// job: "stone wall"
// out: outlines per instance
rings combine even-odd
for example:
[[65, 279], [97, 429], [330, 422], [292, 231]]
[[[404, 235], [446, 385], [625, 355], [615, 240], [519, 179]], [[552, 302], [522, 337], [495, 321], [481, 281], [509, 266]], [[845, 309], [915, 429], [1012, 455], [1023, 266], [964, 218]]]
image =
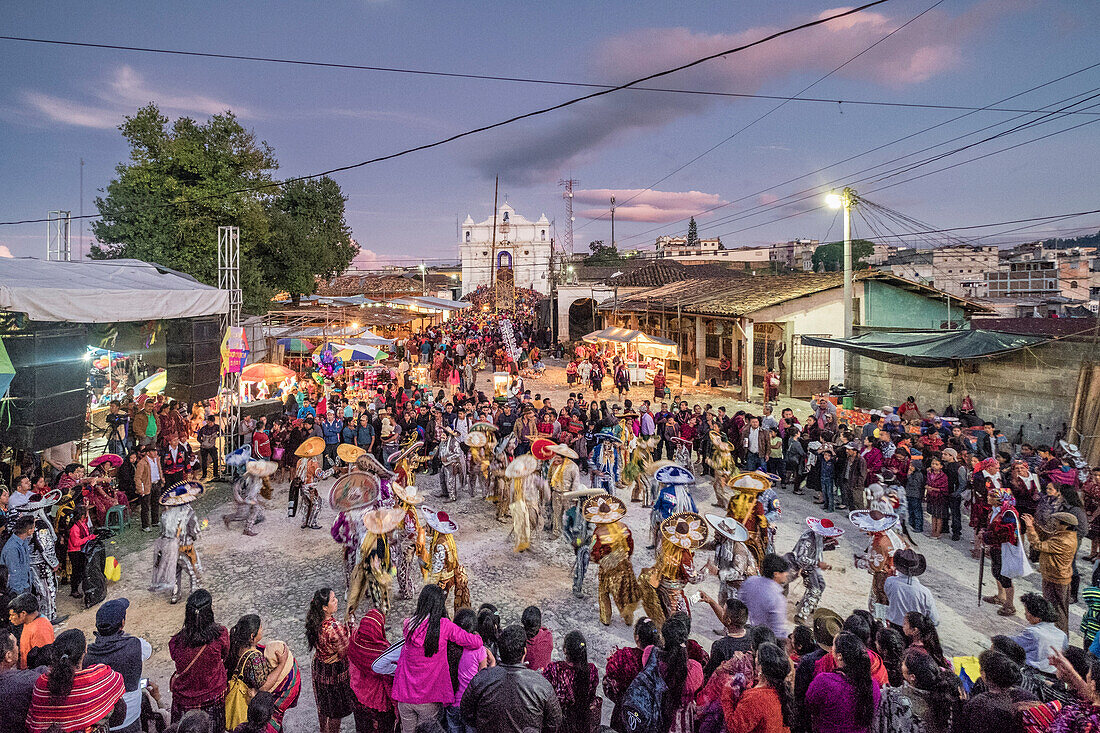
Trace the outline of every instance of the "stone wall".
[[1081, 364], [1091, 356], [1093, 346], [1089, 340], [1062, 340], [1013, 353], [1001, 358], [978, 360], [957, 368], [915, 368], [892, 364], [863, 357], [851, 357], [848, 386], [857, 391], [856, 406], [869, 408], [901, 404], [910, 395], [914, 395], [921, 410], [934, 409], [941, 412], [950, 404], [957, 408], [967, 393], [971, 396], [977, 413], [983, 420], [992, 420], [1010, 440], [1015, 440], [1018, 430], [1024, 425], [1024, 440], [1036, 444], [1049, 442], [1071, 418]]

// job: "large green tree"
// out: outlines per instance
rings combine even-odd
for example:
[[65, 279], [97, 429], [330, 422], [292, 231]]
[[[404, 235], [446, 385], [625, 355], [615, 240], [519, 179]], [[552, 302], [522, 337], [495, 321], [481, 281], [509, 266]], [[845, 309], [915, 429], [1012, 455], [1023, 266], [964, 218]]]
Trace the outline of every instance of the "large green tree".
[[[822, 269], [826, 271], [843, 271], [843, 242], [832, 242], [820, 245], [816, 248], [812, 256], [812, 264], [815, 271]], [[874, 244], [868, 240], [854, 239], [852, 245], [853, 269], [865, 269], [869, 267], [866, 259], [874, 253]]]
[[686, 238], [686, 242], [685, 246], [690, 249], [695, 249], [699, 247], [699, 240], [696, 221], [692, 215], [689, 222]]
[[299, 296], [312, 294], [316, 288], [317, 277], [330, 278], [345, 271], [358, 251], [344, 217], [346, 200], [338, 184], [330, 178], [324, 177], [316, 180], [294, 181], [284, 185], [268, 205], [271, 234], [262, 251], [262, 261], [266, 281], [278, 290], [287, 292], [296, 300]]

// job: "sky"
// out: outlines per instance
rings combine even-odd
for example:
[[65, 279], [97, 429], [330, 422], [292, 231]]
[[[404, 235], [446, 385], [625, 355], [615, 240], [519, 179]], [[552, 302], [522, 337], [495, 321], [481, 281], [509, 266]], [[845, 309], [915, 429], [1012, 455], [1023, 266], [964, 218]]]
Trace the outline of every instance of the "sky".
[[[501, 199], [532, 220], [544, 212], [553, 222], [557, 241], [564, 241], [567, 217], [559, 179], [576, 178], [574, 251], [610, 237], [608, 198], [617, 197], [615, 240], [621, 249], [651, 248], [658, 234], [686, 234], [686, 218], [696, 214], [701, 237], [720, 236], [726, 247], [753, 246], [796, 238], [837, 239], [841, 224], [821, 203], [827, 190], [849, 184], [868, 200], [940, 229], [1097, 209], [1100, 123], [1100, 65], [999, 105], [1020, 110], [1071, 108], [1092, 114], [1056, 115], [858, 105], [858, 101], [982, 107], [1100, 62], [1094, 44], [1100, 4], [1078, 0], [891, 0], [874, 8], [652, 81], [645, 86], [719, 94], [624, 90], [436, 148], [335, 175], [347, 197], [347, 219], [361, 248], [360, 267], [457, 261], [457, 222], [469, 214], [479, 221], [489, 217], [497, 175]], [[94, 198], [129, 152], [116, 126], [148, 101], [170, 116], [202, 119], [228, 109], [276, 151], [282, 177], [305, 175], [412, 147], [583, 95], [592, 88], [199, 58], [0, 41], [0, 222], [44, 217], [52, 208], [94, 214]], [[557, 2], [334, 0], [323, 3], [279, 2], [102, 3], [5, 3], [0, 6], [0, 35], [598, 84], [620, 84], [838, 11], [839, 4], [794, 0]], [[1099, 214], [1051, 222], [1013, 233], [1020, 225], [965, 231], [985, 244], [1098, 231]], [[0, 255], [45, 256], [46, 223], [0, 226]], [[856, 211], [856, 235], [903, 233], [865, 219]], [[899, 168], [1003, 132], [1002, 136], [907, 171]], [[73, 253], [89, 251], [91, 226], [73, 223]], [[845, 103], [749, 99], [729, 94], [818, 97]]]

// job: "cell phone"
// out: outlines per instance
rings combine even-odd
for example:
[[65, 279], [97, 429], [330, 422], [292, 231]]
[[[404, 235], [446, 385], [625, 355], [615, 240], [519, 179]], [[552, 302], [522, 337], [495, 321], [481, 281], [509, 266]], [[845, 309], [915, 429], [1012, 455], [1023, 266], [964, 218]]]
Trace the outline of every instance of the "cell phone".
[[148, 684], [148, 679], [146, 678], [141, 678], [139, 682], [139, 689], [143, 689], [147, 688]]

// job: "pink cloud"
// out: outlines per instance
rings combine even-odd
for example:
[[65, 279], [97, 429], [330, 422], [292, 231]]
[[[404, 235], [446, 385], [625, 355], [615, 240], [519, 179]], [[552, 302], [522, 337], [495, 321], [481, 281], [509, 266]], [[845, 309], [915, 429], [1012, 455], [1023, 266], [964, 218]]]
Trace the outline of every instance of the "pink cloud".
[[634, 189], [587, 189], [574, 192], [574, 203], [587, 204], [593, 207], [579, 210], [576, 216], [592, 219], [607, 215], [611, 196], [615, 196], [617, 202], [615, 212], [616, 220], [649, 223], [665, 223], [679, 220], [705, 209], [726, 203], [718, 195], [696, 191], [680, 192]]
[[351, 262], [350, 269], [370, 269], [377, 266], [377, 262], [379, 258], [378, 254], [372, 250], [360, 246], [358, 252]]
[[9, 248], [5, 245], [0, 245], [0, 258], [13, 258], [13, 255]]

